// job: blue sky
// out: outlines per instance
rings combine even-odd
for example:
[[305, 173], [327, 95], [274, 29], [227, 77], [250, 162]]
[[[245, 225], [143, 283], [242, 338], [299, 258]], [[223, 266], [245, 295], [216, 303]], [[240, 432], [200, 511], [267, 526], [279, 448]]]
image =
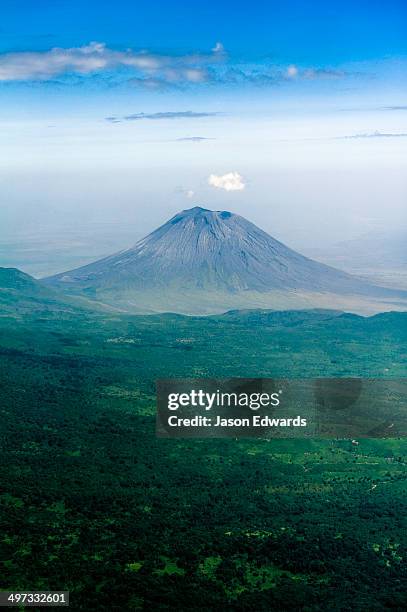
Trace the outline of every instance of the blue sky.
[[25, 228], [51, 226], [60, 232], [67, 223], [91, 228], [93, 223], [121, 220], [138, 228], [135, 234], [147, 232], [177, 210], [200, 203], [211, 208], [228, 208], [249, 217], [275, 235], [296, 246], [313, 239], [332, 241], [380, 226], [396, 226], [405, 221], [407, 120], [407, 5], [405, 1], [351, 1], [185, 2], [23, 1], [3, 1], [0, 35], [0, 127], [3, 135], [0, 150], [0, 183], [4, 198], [0, 214], [3, 236]]
[[78, 1], [44, 0], [30, 1], [2, 0], [1, 51], [46, 50], [51, 46], [74, 47], [93, 40], [101, 40], [116, 48], [131, 47], [173, 52], [188, 52], [192, 49], [209, 49], [218, 38], [233, 54], [252, 59], [271, 55], [283, 62], [337, 63], [380, 58], [386, 55], [402, 55], [406, 49], [406, 3], [402, 0], [347, 0], [327, 2], [322, 0], [305, 1], [301, 0], [257, 1], [252, 3], [235, 1], [205, 2], [156, 1], [148, 2], [121, 1], [116, 3], [101, 0], [82, 2]]

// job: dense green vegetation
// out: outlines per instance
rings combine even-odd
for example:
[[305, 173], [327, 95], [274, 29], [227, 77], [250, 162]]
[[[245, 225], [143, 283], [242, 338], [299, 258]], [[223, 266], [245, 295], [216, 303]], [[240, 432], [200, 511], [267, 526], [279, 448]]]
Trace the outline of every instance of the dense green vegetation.
[[358, 446], [347, 440], [320, 441], [200, 440], [164, 440], [155, 438], [155, 378], [178, 376], [404, 376], [406, 367], [407, 313], [389, 313], [367, 318], [330, 312], [233, 312], [222, 316], [205, 318], [170, 315], [134, 317], [48, 309], [23, 314], [8, 308], [0, 319], [1, 448], [0, 477], [0, 560], [2, 589], [70, 589], [72, 610], [346, 610], [406, 610], [407, 536], [406, 469], [407, 443], [403, 440], [361, 440]]

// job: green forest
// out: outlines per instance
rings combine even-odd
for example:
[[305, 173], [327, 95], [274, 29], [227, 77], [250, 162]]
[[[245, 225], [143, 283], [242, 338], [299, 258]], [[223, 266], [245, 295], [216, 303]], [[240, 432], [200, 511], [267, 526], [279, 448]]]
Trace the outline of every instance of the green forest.
[[0, 469], [0, 545], [1, 589], [28, 590], [69, 590], [72, 611], [179, 610], [375, 611], [407, 609], [407, 523], [406, 480], [407, 442], [403, 440], [286, 440], [224, 439], [196, 440], [157, 439], [155, 435], [155, 379], [162, 377], [221, 377], [324, 376], [401, 377], [406, 373], [407, 313], [386, 313], [367, 318], [331, 311], [237, 311], [211, 317], [168, 315], [132, 316], [52, 306], [19, 309], [3, 304], [0, 315], [1, 454]]

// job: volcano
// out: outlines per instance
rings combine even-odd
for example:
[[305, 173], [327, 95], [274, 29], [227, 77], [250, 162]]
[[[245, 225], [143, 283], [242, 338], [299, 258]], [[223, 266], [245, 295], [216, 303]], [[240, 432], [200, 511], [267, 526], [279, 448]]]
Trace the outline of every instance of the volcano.
[[392, 309], [405, 309], [404, 303], [407, 293], [374, 286], [351, 275], [303, 256], [277, 240], [241, 216], [225, 211], [213, 211], [197, 206], [177, 214], [164, 224], [130, 248], [74, 270], [44, 279], [47, 284], [114, 306], [119, 310], [134, 312], [174, 312], [190, 314], [209, 314], [237, 308], [272, 308], [276, 309], [330, 307], [369, 313]]

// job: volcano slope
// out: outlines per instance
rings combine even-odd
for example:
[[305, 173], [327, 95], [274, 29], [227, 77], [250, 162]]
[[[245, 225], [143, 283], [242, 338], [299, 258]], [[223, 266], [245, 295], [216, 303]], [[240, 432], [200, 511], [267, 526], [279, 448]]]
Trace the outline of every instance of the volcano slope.
[[240, 308], [270, 308], [280, 310], [300, 308], [334, 308], [366, 314], [389, 310], [407, 310], [407, 292], [372, 285], [351, 275], [303, 256], [277, 240], [243, 217], [226, 211], [212, 211], [198, 206], [179, 213], [132, 247], [82, 267], [47, 278], [44, 283], [74, 294], [81, 294], [124, 311], [138, 313], [171, 312], [187, 314], [213, 314]]

